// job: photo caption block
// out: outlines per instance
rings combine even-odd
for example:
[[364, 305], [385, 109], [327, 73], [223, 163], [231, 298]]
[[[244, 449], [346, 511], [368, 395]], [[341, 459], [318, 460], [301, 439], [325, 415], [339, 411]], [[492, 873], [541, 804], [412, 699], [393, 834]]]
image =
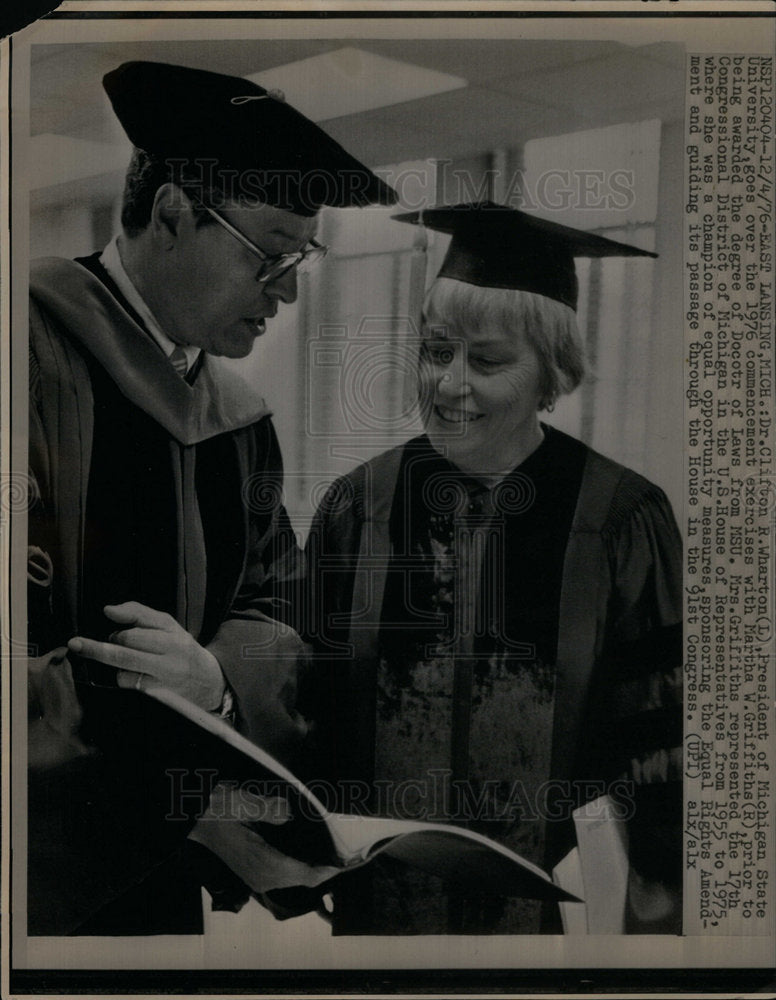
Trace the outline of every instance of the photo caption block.
[[774, 333], [773, 162], [773, 59], [769, 56], [688, 55], [685, 130], [685, 217], [684, 221], [686, 534], [685, 569], [685, 934], [769, 935], [774, 929], [774, 733], [774, 453], [773, 340]]

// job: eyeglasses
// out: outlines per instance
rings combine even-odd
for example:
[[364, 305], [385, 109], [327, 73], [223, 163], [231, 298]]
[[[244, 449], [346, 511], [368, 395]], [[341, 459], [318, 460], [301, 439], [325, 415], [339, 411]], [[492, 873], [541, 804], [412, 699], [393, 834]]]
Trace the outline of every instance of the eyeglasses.
[[256, 275], [256, 282], [264, 283], [279, 278], [295, 267], [300, 272], [305, 272], [322, 260], [328, 252], [328, 247], [311, 238], [307, 248], [300, 251], [275, 255], [268, 254], [259, 247], [215, 210], [207, 206], [202, 206], [206, 212], [228, 232], [235, 239], [263, 262]]

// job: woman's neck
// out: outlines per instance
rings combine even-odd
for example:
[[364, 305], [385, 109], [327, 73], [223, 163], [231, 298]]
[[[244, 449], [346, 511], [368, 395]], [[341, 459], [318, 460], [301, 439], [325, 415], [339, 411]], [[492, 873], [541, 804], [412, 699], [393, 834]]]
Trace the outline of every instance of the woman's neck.
[[544, 431], [537, 417], [535, 424], [531, 429], [530, 433], [522, 435], [516, 447], [507, 458], [497, 461], [488, 461], [487, 456], [481, 456], [481, 460], [477, 460], [476, 467], [468, 463], [453, 462], [461, 471], [491, 488], [503, 479], [535, 452], [543, 442], [545, 435]]

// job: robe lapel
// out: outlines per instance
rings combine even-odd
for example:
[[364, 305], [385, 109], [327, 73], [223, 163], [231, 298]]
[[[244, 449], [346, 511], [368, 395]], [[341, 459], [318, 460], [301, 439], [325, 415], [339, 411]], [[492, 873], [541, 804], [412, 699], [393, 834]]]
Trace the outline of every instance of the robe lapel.
[[379, 633], [386, 579], [391, 554], [390, 517], [403, 451], [397, 447], [384, 456], [378, 472], [371, 464], [364, 487], [364, 520], [361, 526], [358, 560], [354, 576], [349, 644], [351, 650], [349, 688], [353, 693], [353, 704], [359, 706], [353, 727], [354, 749], [352, 759], [358, 772], [356, 777], [366, 783], [371, 792], [374, 776], [375, 752], [375, 722]]
[[221, 433], [248, 426], [269, 413], [266, 403], [253, 385], [213, 358], [207, 358], [192, 386], [179, 377], [160, 350], [94, 275], [77, 263], [56, 258], [43, 258], [32, 265], [30, 283], [31, 295], [58, 318], [73, 337], [90, 351], [113, 379], [127, 398], [155, 420], [183, 445], [192, 445]]
[[[570, 780], [574, 773], [583, 724], [588, 705], [589, 689], [594, 666], [599, 655], [609, 591], [605, 583], [609, 578], [601, 532], [623, 471], [620, 467], [593, 452], [588, 452], [586, 463], [564, 563], [559, 615], [557, 665], [553, 728], [551, 773], [554, 780]], [[557, 823], [548, 828], [547, 849], [548, 863], [556, 864], [557, 838], [562, 834]]]

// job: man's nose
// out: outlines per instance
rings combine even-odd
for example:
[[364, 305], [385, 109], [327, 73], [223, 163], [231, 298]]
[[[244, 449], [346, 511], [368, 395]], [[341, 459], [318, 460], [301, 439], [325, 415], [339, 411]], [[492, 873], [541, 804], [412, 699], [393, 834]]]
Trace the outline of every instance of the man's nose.
[[292, 303], [297, 299], [298, 291], [296, 267], [291, 267], [282, 274], [272, 278], [265, 284], [265, 293], [268, 295], [288, 304]]

